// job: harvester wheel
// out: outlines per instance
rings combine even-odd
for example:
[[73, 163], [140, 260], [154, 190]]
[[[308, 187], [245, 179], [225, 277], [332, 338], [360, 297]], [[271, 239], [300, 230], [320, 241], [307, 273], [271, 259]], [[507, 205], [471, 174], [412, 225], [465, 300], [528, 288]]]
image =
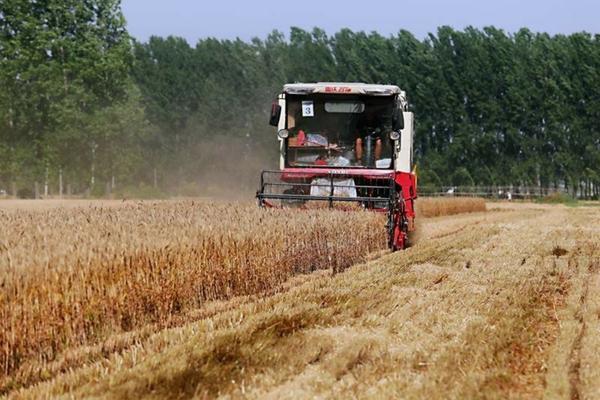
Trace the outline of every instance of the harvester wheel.
[[405, 213], [405, 208], [403, 199], [391, 202], [394, 206], [390, 207], [388, 219], [388, 232], [389, 246], [392, 251], [402, 250], [408, 247], [408, 225]]

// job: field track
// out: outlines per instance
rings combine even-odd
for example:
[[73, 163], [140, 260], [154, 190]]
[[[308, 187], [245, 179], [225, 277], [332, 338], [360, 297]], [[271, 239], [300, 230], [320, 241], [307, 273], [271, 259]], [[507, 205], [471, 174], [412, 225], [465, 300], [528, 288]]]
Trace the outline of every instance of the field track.
[[68, 370], [49, 372], [46, 382], [8, 394], [17, 398], [36, 398], [59, 395], [123, 398], [153, 397], [158, 398], [315, 398], [542, 398], [589, 399], [600, 398], [600, 240], [600, 208], [501, 204], [488, 204], [488, 212], [427, 219], [422, 222], [416, 244], [407, 251], [384, 255], [336, 274], [326, 270], [290, 279], [281, 292], [267, 297], [239, 297], [209, 304], [186, 315], [187, 322], [175, 328], [152, 331], [142, 329], [106, 339], [102, 345], [73, 349]]

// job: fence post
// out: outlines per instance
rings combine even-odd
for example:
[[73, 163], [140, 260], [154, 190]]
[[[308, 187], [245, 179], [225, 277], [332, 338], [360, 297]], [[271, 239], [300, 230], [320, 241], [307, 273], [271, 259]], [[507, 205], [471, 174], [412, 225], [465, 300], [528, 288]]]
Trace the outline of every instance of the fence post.
[[49, 193], [48, 192], [49, 187], [48, 189], [49, 184], [48, 179], [49, 181], [49, 169], [47, 165], [45, 170], [44, 189], [44, 197], [47, 198]]
[[59, 198], [62, 198], [63, 196], [63, 179], [62, 168], [60, 168], [59, 171]]

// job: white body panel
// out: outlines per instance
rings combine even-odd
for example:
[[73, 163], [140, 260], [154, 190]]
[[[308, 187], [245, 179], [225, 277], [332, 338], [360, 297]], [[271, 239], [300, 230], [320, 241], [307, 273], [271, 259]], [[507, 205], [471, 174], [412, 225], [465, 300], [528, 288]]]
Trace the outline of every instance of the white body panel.
[[410, 173], [412, 170], [413, 146], [414, 126], [414, 114], [411, 112], [403, 112], [404, 124], [404, 128], [401, 132], [401, 137], [396, 148], [396, 171]]
[[[287, 114], [286, 105], [285, 94], [280, 94], [278, 97], [278, 103], [281, 108], [281, 112], [280, 117], [278, 124], [278, 131], [286, 128], [286, 122]], [[280, 148], [280, 168], [282, 171], [285, 167], [285, 141], [278, 136]]]

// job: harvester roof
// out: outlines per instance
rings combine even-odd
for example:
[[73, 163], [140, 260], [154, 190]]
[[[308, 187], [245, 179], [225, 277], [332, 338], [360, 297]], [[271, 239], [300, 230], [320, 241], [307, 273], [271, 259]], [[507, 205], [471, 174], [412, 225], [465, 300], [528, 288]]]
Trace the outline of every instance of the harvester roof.
[[319, 93], [330, 94], [356, 94], [376, 96], [388, 96], [403, 93], [399, 87], [394, 85], [386, 85], [359, 83], [323, 82], [319, 82], [317, 83], [297, 83], [284, 85], [284, 93], [295, 95], [302, 95]]

